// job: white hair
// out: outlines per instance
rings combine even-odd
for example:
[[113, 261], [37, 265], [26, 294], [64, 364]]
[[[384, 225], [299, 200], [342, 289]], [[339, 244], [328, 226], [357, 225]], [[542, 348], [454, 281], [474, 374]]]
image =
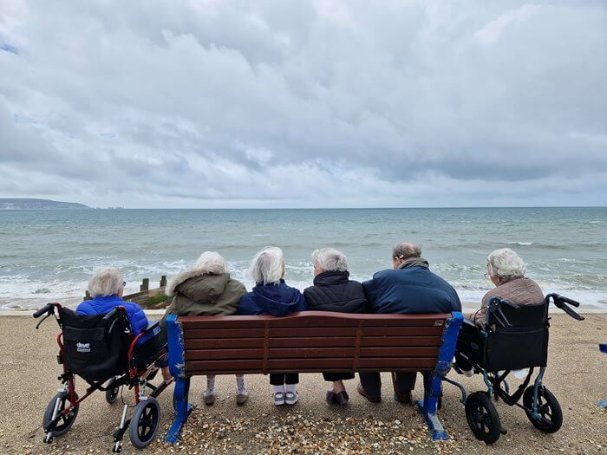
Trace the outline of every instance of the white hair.
[[282, 250], [277, 247], [266, 247], [254, 257], [249, 270], [249, 274], [256, 284], [262, 283], [263, 285], [274, 283], [278, 283], [284, 275], [284, 259]]
[[526, 270], [526, 266], [521, 257], [514, 251], [508, 248], [496, 249], [488, 255], [487, 269], [490, 276], [494, 276], [509, 280], [516, 278], [523, 277]]
[[348, 270], [347, 258], [343, 253], [333, 248], [322, 248], [314, 251], [312, 255], [315, 265], [323, 271], [335, 271], [344, 272]]
[[124, 287], [124, 282], [121, 272], [116, 268], [106, 268], [96, 272], [91, 278], [88, 283], [88, 291], [93, 298], [99, 296], [108, 296], [117, 295]]
[[226, 264], [225, 260], [219, 253], [210, 251], [206, 251], [202, 253], [196, 262], [195, 269], [203, 273], [214, 274], [222, 274], [226, 272]]

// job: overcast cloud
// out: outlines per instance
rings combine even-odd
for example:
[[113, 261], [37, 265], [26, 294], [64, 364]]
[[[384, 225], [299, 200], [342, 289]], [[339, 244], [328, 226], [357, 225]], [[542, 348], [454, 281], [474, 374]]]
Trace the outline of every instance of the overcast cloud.
[[308, 207], [567, 205], [607, 205], [607, 3], [600, 1], [546, 1], [535, 3], [512, 1], [265, 1], [44, 1], [0, 0], [0, 197], [38, 197], [79, 202], [94, 206], [159, 207]]

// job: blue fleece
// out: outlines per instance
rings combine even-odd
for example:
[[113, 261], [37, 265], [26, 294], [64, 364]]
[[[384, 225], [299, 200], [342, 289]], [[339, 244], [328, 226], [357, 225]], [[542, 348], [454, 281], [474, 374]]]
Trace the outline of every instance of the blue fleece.
[[93, 315], [106, 314], [113, 310], [116, 306], [121, 306], [125, 308], [127, 312], [128, 318], [135, 336], [145, 330], [149, 324], [147, 318], [141, 307], [135, 303], [125, 301], [116, 295], [110, 296], [98, 296], [91, 300], [84, 301], [78, 305], [75, 312], [85, 315]]
[[455, 311], [461, 311], [461, 303], [456, 291], [448, 282], [431, 272], [427, 267], [415, 266], [392, 270], [385, 270], [375, 273], [372, 280], [364, 282], [363, 286], [367, 295], [372, 313], [399, 313], [403, 314], [438, 313], [449, 313]]
[[306, 300], [302, 294], [298, 289], [287, 286], [283, 279], [277, 284], [259, 284], [254, 287], [252, 291], [244, 295], [241, 300], [236, 314], [241, 315], [250, 315], [269, 314], [275, 316], [284, 316], [290, 313], [307, 310], [307, 305]]

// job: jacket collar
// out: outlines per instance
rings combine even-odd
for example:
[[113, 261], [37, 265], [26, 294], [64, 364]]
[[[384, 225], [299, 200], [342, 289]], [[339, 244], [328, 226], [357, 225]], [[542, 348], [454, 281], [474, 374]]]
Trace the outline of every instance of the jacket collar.
[[423, 258], [419, 257], [420, 258], [411, 258], [407, 259], [399, 265], [398, 269], [403, 269], [413, 267], [420, 267], [429, 268], [429, 264], [428, 261]]
[[348, 282], [349, 278], [349, 271], [340, 272], [342, 271], [326, 271], [321, 273], [314, 277], [313, 284], [316, 286], [324, 286], [331, 285], [340, 284]]

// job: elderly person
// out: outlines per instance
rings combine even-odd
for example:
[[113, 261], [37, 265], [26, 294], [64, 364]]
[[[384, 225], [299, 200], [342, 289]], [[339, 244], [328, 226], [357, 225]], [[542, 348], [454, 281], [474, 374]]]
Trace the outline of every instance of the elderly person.
[[[284, 259], [282, 250], [277, 247], [266, 247], [254, 257], [249, 272], [256, 284], [252, 291], [248, 293], [241, 299], [237, 315], [252, 315], [269, 314], [275, 316], [283, 316], [306, 309], [306, 301], [299, 290], [288, 286], [284, 281], [285, 267]], [[299, 381], [299, 373], [272, 373], [270, 377], [270, 383], [273, 387], [274, 404], [278, 406], [286, 404], [293, 405], [298, 401], [296, 386]]]
[[[402, 243], [395, 246], [392, 253], [393, 270], [385, 270], [375, 273], [372, 279], [363, 283], [372, 312], [377, 313], [393, 313], [408, 314], [431, 313], [447, 313], [455, 311], [461, 311], [461, 303], [456, 291], [449, 283], [429, 270], [428, 261], [421, 257], [421, 250], [419, 246], [409, 243]], [[392, 373], [396, 400], [403, 403], [412, 403], [411, 395], [416, 379], [416, 372], [410, 373]], [[379, 372], [360, 373], [361, 383], [358, 388], [359, 393], [372, 402], [381, 402], [381, 381]], [[431, 374], [424, 372], [424, 387], [426, 391], [430, 392]]]
[[[218, 252], [205, 251], [198, 259], [194, 267], [181, 273], [171, 280], [165, 291], [166, 295], [173, 298], [171, 303], [167, 310], [167, 314], [177, 314], [181, 316], [200, 315], [231, 315], [236, 313], [240, 300], [246, 292], [244, 285], [230, 276], [226, 269], [225, 259]], [[215, 375], [207, 375], [207, 382], [206, 389], [203, 393], [203, 400], [206, 405], [211, 405], [216, 401]], [[237, 388], [236, 399], [238, 405], [245, 404], [249, 396], [244, 375], [236, 375]]]
[[[115, 308], [119, 306], [125, 308], [130, 325], [135, 336], [145, 330], [148, 326], [148, 320], [143, 310], [138, 304], [122, 300], [125, 283], [122, 275], [117, 268], [106, 268], [97, 271], [89, 281], [88, 286], [88, 291], [92, 298], [91, 300], [86, 300], [79, 304], [76, 309], [77, 313], [85, 315], [95, 315], [106, 314], [110, 312]], [[156, 365], [161, 368], [163, 379], [168, 382], [171, 378], [166, 359], [156, 361]]]
[[[367, 300], [361, 283], [349, 279], [348, 265], [346, 256], [336, 249], [330, 248], [322, 248], [314, 251], [312, 255], [313, 259], [314, 285], [305, 289], [304, 294], [309, 310], [351, 313], [365, 313], [367, 309]], [[342, 373], [323, 373], [324, 380], [334, 382], [331, 390], [327, 391], [326, 399], [329, 404], [335, 404], [343, 406], [347, 405], [349, 400], [343, 381], [354, 378], [354, 374], [347, 372]]]
[[508, 248], [496, 249], [487, 256], [487, 275], [496, 287], [487, 292], [483, 297], [480, 309], [467, 317], [479, 327], [484, 328], [487, 318], [487, 314], [489, 303], [493, 297], [498, 297], [518, 305], [526, 305], [543, 304], [544, 296], [542, 291], [536, 282], [524, 276], [526, 267], [521, 257], [515, 252]]

